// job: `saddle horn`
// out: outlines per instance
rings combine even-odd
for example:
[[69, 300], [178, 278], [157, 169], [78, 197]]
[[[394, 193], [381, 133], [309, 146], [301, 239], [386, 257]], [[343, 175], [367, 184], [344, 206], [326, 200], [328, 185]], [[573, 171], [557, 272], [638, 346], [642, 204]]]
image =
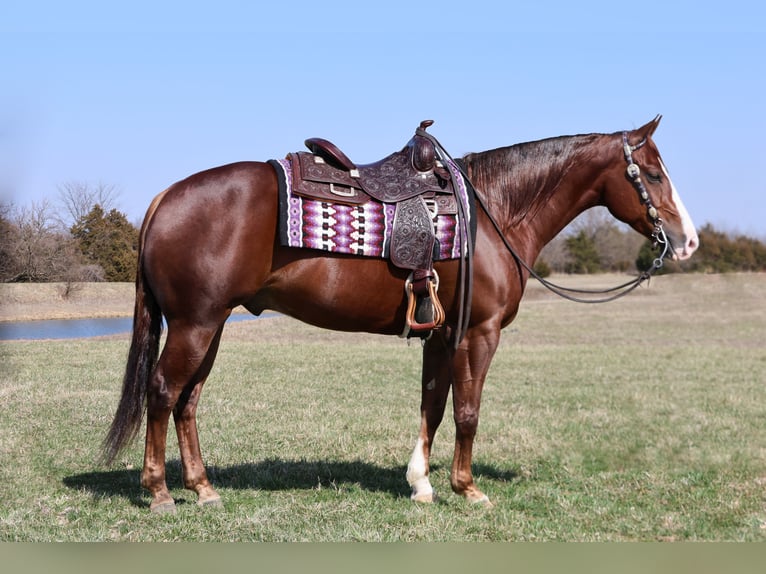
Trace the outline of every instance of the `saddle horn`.
[[432, 120], [423, 120], [420, 124], [412, 141], [412, 164], [415, 169], [421, 172], [429, 172], [434, 169], [436, 161], [436, 156], [435, 147], [432, 141], [427, 137], [420, 134], [425, 132], [426, 128], [432, 125], [435, 122]]

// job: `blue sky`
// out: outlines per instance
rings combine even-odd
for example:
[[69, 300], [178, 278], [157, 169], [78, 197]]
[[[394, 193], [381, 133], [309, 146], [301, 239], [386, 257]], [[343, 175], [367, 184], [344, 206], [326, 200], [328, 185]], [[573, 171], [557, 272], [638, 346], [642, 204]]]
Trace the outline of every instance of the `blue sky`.
[[766, 179], [764, 175], [766, 11], [762, 2], [613, 1], [489, 1], [279, 2], [148, 2], [10, 1], [0, 5], [0, 196], [20, 204], [57, 197], [58, 187], [68, 182], [115, 185], [119, 191], [118, 208], [139, 221], [153, 196], [175, 181], [200, 170], [233, 161], [272, 159], [302, 148], [304, 139], [315, 136], [332, 140], [360, 164], [373, 161], [404, 145], [421, 119], [437, 120], [431, 130], [453, 156], [556, 135], [616, 131], [639, 126], [661, 112], [664, 118], [655, 138], [679, 191], [698, 227], [707, 221], [725, 230], [766, 237]]

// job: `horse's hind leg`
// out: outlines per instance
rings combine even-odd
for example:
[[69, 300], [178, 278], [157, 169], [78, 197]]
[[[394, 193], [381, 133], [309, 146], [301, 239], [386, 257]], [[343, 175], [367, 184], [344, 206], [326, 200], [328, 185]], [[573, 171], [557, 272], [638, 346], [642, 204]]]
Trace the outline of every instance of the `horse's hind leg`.
[[[212, 364], [212, 360], [208, 361], [208, 351], [219, 335], [221, 323], [208, 327], [195, 327], [173, 324], [169, 325], [167, 340], [147, 390], [147, 425], [143, 471], [141, 477], [141, 483], [150, 493], [152, 497], [150, 509], [155, 512], [174, 512], [175, 504], [167, 488], [165, 471], [166, 441], [170, 414], [175, 408], [184, 390], [198, 380], [206, 363]], [[195, 406], [199, 393], [192, 388], [186, 403], [193, 397]]]
[[197, 429], [196, 418], [196, 410], [204, 383], [212, 368], [218, 349], [223, 328], [222, 326], [216, 334], [209, 348], [206, 356], [196, 376], [182, 392], [173, 412], [181, 457], [184, 487], [197, 493], [199, 506], [221, 506], [221, 498], [209, 482], [202, 458]]

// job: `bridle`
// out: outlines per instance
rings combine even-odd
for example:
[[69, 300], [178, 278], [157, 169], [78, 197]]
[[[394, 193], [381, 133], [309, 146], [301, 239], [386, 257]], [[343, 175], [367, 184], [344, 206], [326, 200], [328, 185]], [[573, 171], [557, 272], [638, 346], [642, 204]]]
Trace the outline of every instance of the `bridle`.
[[[632, 153], [647, 143], [647, 137], [635, 145], [629, 145], [627, 132], [623, 132], [622, 136], [624, 156], [628, 164], [626, 171], [628, 176], [637, 192], [640, 200], [647, 207], [647, 216], [654, 226], [651, 236], [656, 246], [661, 245], [662, 251], [659, 257], [655, 258], [650, 268], [642, 272], [634, 279], [623, 284], [611, 288], [595, 290], [571, 288], [557, 285], [545, 279], [521, 258], [505, 236], [497, 222], [490, 212], [478, 193], [476, 193], [476, 200], [491, 222], [505, 246], [512, 255], [519, 266], [524, 268], [528, 273], [545, 287], [561, 297], [571, 301], [583, 303], [603, 303], [615, 300], [628, 294], [648, 279], [663, 266], [663, 261], [670, 249], [670, 244], [663, 227], [663, 222], [656, 208], [653, 204], [642, 180], [640, 167], [633, 161]], [[608, 295], [600, 298], [586, 298], [577, 296], [572, 294], [585, 295]]]
[[663, 245], [663, 250], [660, 256], [654, 260], [650, 269], [652, 272], [661, 268], [670, 246], [669, 241], [662, 226], [663, 222], [647, 191], [641, 178], [641, 172], [639, 166], [633, 161], [632, 152], [642, 147], [647, 142], [647, 138], [645, 138], [635, 145], [631, 146], [628, 141], [628, 137], [627, 132], [623, 132], [622, 136], [623, 146], [623, 152], [628, 165], [626, 171], [638, 193], [641, 201], [647, 208], [647, 216], [654, 226], [651, 236], [656, 245]]
[[[473, 186], [475, 200], [492, 224], [500, 238], [519, 266], [523, 268], [544, 286], [556, 294], [571, 301], [586, 303], [604, 303], [623, 297], [651, 278], [654, 273], [661, 268], [670, 248], [670, 243], [664, 231], [661, 219], [640, 177], [640, 169], [632, 157], [632, 152], [646, 144], [646, 138], [634, 146], [629, 145], [627, 132], [622, 132], [623, 150], [628, 165], [627, 174], [639, 195], [640, 200], [647, 208], [647, 215], [654, 226], [651, 236], [656, 245], [662, 245], [662, 253], [653, 262], [650, 268], [642, 272], [634, 279], [616, 287], [598, 290], [579, 289], [560, 286], [545, 279], [521, 258], [505, 236], [496, 220], [487, 207], [478, 191]], [[463, 238], [467, 247], [465, 255], [461, 259], [459, 288], [460, 312], [453, 344], [456, 349], [466, 332], [471, 310], [473, 275], [473, 247], [464, 230]], [[420, 134], [433, 142], [440, 155], [458, 168], [466, 182], [470, 182], [464, 163], [453, 159], [435, 137], [421, 129]], [[583, 298], [572, 294], [585, 295], [608, 295], [601, 298]], [[465, 213], [461, 212], [461, 219], [466, 222]], [[459, 202], [461, 210], [467, 209]]]

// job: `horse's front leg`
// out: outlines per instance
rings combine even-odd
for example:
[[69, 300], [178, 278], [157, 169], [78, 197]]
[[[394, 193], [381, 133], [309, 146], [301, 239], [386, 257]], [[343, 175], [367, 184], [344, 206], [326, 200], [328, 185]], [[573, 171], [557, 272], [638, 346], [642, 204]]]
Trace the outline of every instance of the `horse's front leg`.
[[412, 490], [411, 499], [418, 502], [433, 502], [434, 494], [429, 478], [430, 470], [429, 464], [431, 449], [436, 431], [442, 421], [451, 382], [451, 370], [450, 366], [451, 352], [440, 336], [435, 335], [425, 343], [423, 351], [422, 381], [421, 420], [418, 438], [409, 462], [406, 477]]
[[471, 469], [473, 444], [478, 426], [481, 396], [486, 375], [499, 342], [500, 329], [488, 326], [474, 328], [468, 332], [455, 355], [454, 364], [455, 372], [452, 386], [454, 418], [456, 428], [455, 449], [450, 478], [451, 486], [454, 492], [462, 495], [471, 502], [490, 505], [488, 497], [475, 486]]

